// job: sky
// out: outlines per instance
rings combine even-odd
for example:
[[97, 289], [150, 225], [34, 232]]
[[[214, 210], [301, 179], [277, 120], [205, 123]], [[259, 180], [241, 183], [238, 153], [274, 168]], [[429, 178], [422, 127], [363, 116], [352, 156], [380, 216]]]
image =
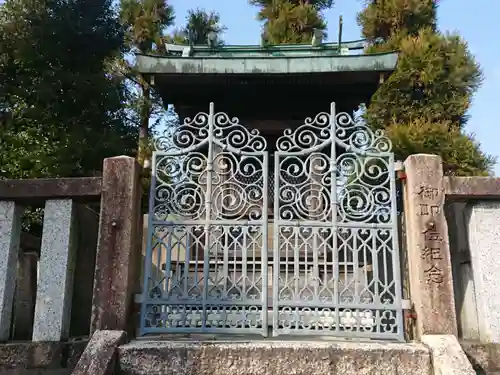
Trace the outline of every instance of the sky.
[[[496, 37], [497, 25], [500, 14], [500, 0], [485, 0], [477, 1], [474, 6], [470, 0], [441, 0], [438, 25], [441, 31], [458, 32], [468, 43], [470, 49], [483, 69], [484, 79], [482, 86], [475, 96], [470, 113], [471, 118], [466, 128], [467, 131], [475, 134], [484, 151], [498, 158], [500, 162], [500, 117], [495, 116], [496, 98], [500, 93], [500, 51]], [[223, 38], [227, 44], [260, 44], [261, 25], [255, 19], [257, 8], [250, 6], [247, 0], [170, 0], [176, 11], [178, 27], [184, 23], [188, 9], [199, 7], [218, 11], [221, 16], [221, 22], [228, 28]], [[338, 25], [339, 15], [343, 16], [343, 41], [360, 39], [360, 31], [356, 21], [356, 15], [363, 6], [363, 0], [336, 0], [336, 6], [324, 14], [329, 24], [328, 31], [328, 41], [336, 41], [338, 34]], [[500, 177], [500, 164], [495, 167], [495, 174]]]

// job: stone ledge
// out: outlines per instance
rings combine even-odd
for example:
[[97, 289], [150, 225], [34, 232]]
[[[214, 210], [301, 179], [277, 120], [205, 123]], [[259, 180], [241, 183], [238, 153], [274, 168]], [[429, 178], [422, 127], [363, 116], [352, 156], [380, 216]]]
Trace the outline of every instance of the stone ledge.
[[113, 374], [116, 363], [116, 351], [118, 346], [126, 342], [126, 333], [123, 331], [118, 331], [96, 330], [92, 336], [79, 361], [73, 370], [72, 375], [85, 375], [89, 374], [96, 375], [104, 375]]
[[500, 178], [482, 177], [476, 176], [478, 177], [444, 177], [443, 181], [446, 195], [446, 199], [451, 200], [483, 199], [500, 199]]
[[460, 343], [469, 360], [473, 366], [474, 370], [479, 374], [485, 374], [489, 373], [500, 372], [500, 344], [496, 343], [482, 343], [471, 341], [462, 341]]
[[429, 347], [432, 355], [433, 373], [435, 375], [475, 375], [475, 372], [473, 368], [457, 339], [454, 335], [447, 334], [439, 335], [422, 335], [421, 339], [424, 344]]
[[291, 341], [278, 342], [272, 341], [240, 342], [192, 343], [156, 341], [135, 341], [118, 348], [119, 357], [118, 374], [127, 375], [153, 374], [180, 375], [301, 375], [345, 374], [352, 373], [359, 375], [429, 375], [431, 371], [431, 358], [429, 349], [420, 344], [381, 343], [380, 342], [366, 343]]
[[88, 340], [80, 340], [66, 343], [50, 342], [21, 342], [0, 344], [0, 373], [13, 369], [56, 369], [65, 368], [72, 369], [76, 364], [87, 344]]

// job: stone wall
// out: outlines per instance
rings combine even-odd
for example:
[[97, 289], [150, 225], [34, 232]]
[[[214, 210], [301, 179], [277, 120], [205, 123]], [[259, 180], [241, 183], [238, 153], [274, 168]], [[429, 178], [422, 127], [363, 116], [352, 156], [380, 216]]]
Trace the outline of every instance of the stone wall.
[[447, 194], [447, 219], [449, 223], [450, 248], [452, 259], [457, 317], [460, 337], [465, 340], [478, 340], [485, 343], [500, 343], [500, 179], [494, 178], [461, 178], [451, 177], [446, 180]]
[[[117, 157], [104, 161], [102, 178], [0, 181], [0, 341], [19, 339], [30, 341], [28, 350], [39, 351], [39, 343], [60, 343], [71, 338], [87, 336], [98, 330], [113, 330], [128, 331], [133, 338], [136, 324], [133, 295], [140, 292], [141, 234], [143, 225], [140, 209], [140, 168], [133, 158]], [[433, 361], [442, 354], [441, 366], [449, 364], [445, 347], [459, 336], [471, 363], [478, 369], [500, 369], [500, 262], [496, 259], [500, 254], [500, 179], [479, 177], [465, 178], [443, 176], [441, 159], [434, 155], [412, 155], [405, 162], [399, 177], [403, 182], [405, 235], [402, 247], [406, 253], [411, 306], [407, 306], [415, 329], [415, 340], [424, 342], [431, 350]], [[38, 240], [21, 235], [20, 224], [23, 205], [35, 202], [46, 205], [42, 238]], [[122, 355], [122, 365], [133, 363], [137, 346], [129, 346], [118, 350]], [[22, 344], [0, 344], [0, 354], [23, 349]], [[206, 348], [192, 347], [194, 359], [203, 358]], [[80, 354], [65, 355], [63, 362], [75, 364]], [[457, 345], [454, 356], [461, 360], [465, 357]], [[174, 357], [178, 355], [178, 347], [167, 349]], [[152, 353], [151, 348], [142, 349], [144, 353]]]
[[[73, 178], [0, 181], [0, 342], [10, 342], [0, 345], [0, 369], [56, 369], [70, 370], [76, 363], [90, 335], [98, 328], [134, 329], [132, 296], [135, 290], [133, 286], [138, 277], [136, 257], [140, 254], [140, 168], [135, 159], [128, 157], [105, 158], [101, 178]], [[24, 209], [28, 204], [43, 207], [43, 227], [41, 239], [21, 232], [21, 222]], [[73, 353], [73, 344], [63, 344], [69, 340], [73, 343], [83, 337], [83, 344]], [[22, 351], [29, 351], [27, 356], [20, 355]], [[46, 348], [50, 358], [44, 355]]]

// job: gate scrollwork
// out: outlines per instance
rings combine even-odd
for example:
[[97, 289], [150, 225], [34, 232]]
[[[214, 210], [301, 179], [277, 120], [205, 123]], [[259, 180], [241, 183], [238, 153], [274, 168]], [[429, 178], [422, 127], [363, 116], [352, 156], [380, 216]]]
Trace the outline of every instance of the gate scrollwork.
[[256, 130], [250, 130], [224, 113], [217, 113], [211, 103], [209, 112], [199, 114], [170, 129], [156, 141], [154, 154], [141, 323], [141, 333], [185, 332], [258, 333], [266, 336], [270, 325], [274, 335], [292, 334], [401, 339], [403, 335], [394, 162], [390, 141], [379, 131], [373, 131], [362, 122], [345, 113], [336, 113], [333, 103], [331, 110], [306, 119], [300, 127], [285, 130], [276, 143], [274, 154], [269, 161], [267, 140]]

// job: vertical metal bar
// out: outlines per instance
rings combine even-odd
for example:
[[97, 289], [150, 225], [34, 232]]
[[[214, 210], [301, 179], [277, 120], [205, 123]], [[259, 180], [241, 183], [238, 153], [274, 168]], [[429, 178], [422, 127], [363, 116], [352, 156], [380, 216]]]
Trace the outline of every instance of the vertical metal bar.
[[208, 290], [209, 266], [210, 253], [209, 252], [210, 235], [209, 231], [210, 231], [212, 204], [211, 200], [212, 190], [212, 182], [214, 142], [214, 120], [215, 114], [213, 101], [209, 104], [208, 125], [208, 145], [207, 168], [207, 184], [205, 204], [206, 212], [206, 222], [204, 227], [205, 235], [203, 267], [203, 296], [202, 315], [202, 330], [206, 329]]
[[375, 299], [374, 303], [377, 305], [381, 304], [380, 292], [379, 283], [380, 279], [379, 272], [379, 256], [376, 250], [377, 244], [377, 233], [376, 229], [371, 229], [371, 242], [372, 242], [370, 251], [372, 255], [373, 275], [373, 279], [376, 281], [373, 283], [374, 287], [374, 291]]
[[268, 169], [269, 163], [268, 156], [268, 152], [264, 150], [263, 157], [263, 197], [262, 238], [263, 245], [261, 248], [261, 259], [262, 291], [262, 324], [263, 336], [267, 338], [268, 332], [268, 221]]
[[149, 198], [148, 221], [148, 233], [146, 253], [144, 268], [143, 290], [142, 295], [142, 303], [140, 317], [140, 327], [139, 334], [142, 335], [146, 333], [145, 320], [147, 305], [149, 298], [149, 280], [151, 277], [152, 255], [152, 247], [154, 230], [153, 225], [153, 220], [155, 204], [156, 179], [157, 163], [157, 153], [155, 150], [152, 155], [152, 167], [151, 182]]
[[[171, 276], [172, 271], [171, 270], [172, 246], [172, 239], [174, 228], [173, 224], [172, 226], [167, 226], [167, 243], [166, 247], [165, 268], [164, 275], [165, 281], [165, 289], [161, 291], [163, 292], [162, 298], [164, 295], [169, 296], [170, 287], [173, 282], [175, 282]], [[165, 318], [162, 322], [165, 325], [162, 327], [166, 327], [166, 323], [168, 320], [168, 312], [172, 310], [169, 309], [168, 302], [164, 304], [162, 302], [161, 311], [167, 313], [166, 316], [162, 314]], [[176, 271], [178, 268], [178, 262], [177, 260]], [[160, 255], [163, 249], [160, 247]], [[161, 265], [159, 269], [161, 270]], [[167, 297], [167, 302], [169, 298]]]
[[398, 333], [398, 338], [400, 341], [404, 341], [404, 331], [402, 307], [401, 275], [399, 252], [400, 250], [399, 245], [398, 232], [397, 207], [396, 186], [395, 179], [396, 175], [394, 159], [394, 155], [392, 153], [388, 159], [388, 171], [390, 175], [391, 212], [392, 234], [392, 267], [395, 286], [395, 299], [394, 303], [396, 311], [396, 321]]
[[[184, 266], [180, 267], [180, 279], [184, 278], [183, 281], [183, 286], [184, 294], [185, 298], [189, 298], [189, 272], [191, 257], [191, 236], [194, 232], [194, 228], [190, 227], [186, 227], [185, 232], [186, 240], [186, 244], [184, 250], [185, 254], [184, 259]], [[181, 243], [179, 244], [177, 254], [178, 258], [180, 258]], [[181, 265], [181, 261], [177, 261], [177, 266]], [[176, 271], [179, 276], [179, 273], [176, 266]]]
[[335, 329], [338, 330], [340, 322], [339, 311], [339, 279], [340, 275], [339, 268], [338, 239], [337, 232], [337, 214], [338, 210], [337, 191], [337, 176], [336, 133], [336, 106], [333, 101], [330, 106], [330, 126], [331, 148], [330, 160], [331, 166], [331, 198], [332, 216], [331, 220], [332, 240], [332, 257], [333, 265], [332, 269], [334, 280], [334, 284], [333, 303], [335, 307]]
[[312, 246], [313, 258], [313, 266], [314, 286], [314, 296], [313, 300], [316, 304], [320, 302], [319, 295], [319, 260], [318, 253], [319, 249], [318, 242], [318, 237], [320, 236], [321, 228], [311, 228], [312, 232], [312, 238], [313, 242]]
[[274, 220], [273, 238], [273, 281], [272, 285], [273, 289], [273, 336], [279, 336], [278, 328], [279, 306], [279, 280], [280, 266], [279, 233], [280, 214], [279, 209], [280, 172], [280, 156], [279, 151], [276, 151], [274, 155], [275, 159], [274, 168], [274, 210], [273, 214]]

